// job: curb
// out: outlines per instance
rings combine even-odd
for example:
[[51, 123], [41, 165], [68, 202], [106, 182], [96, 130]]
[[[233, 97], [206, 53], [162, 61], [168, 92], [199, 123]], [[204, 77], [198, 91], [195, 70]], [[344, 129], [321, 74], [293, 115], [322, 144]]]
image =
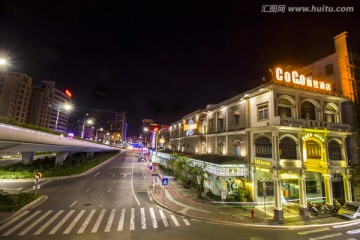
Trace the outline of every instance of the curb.
[[149, 181], [144, 172], [144, 169], [142, 168], [148, 187], [149, 190], [152, 198], [156, 204], [157, 204], [163, 208], [182, 216], [189, 218], [198, 220], [203, 221], [215, 223], [219, 223], [223, 224], [240, 226], [257, 228], [288, 229], [295, 229], [314, 228], [328, 226], [333, 226], [346, 224], [359, 223], [360, 221], [360, 220], [355, 220], [344, 222], [327, 223], [319, 224], [311, 224], [311, 223], [307, 225], [278, 225], [258, 224], [244, 223], [230, 222], [203, 218], [197, 217], [189, 216], [183, 213], [175, 211], [165, 206], [154, 198], [153, 192], [151, 187]]
[[[80, 177], [84, 176], [91, 173], [95, 171], [99, 168], [105, 165], [111, 161], [114, 158], [122, 154], [127, 152], [125, 151], [122, 152], [114, 156], [102, 163], [89, 170], [86, 172], [74, 175], [64, 176], [51, 177], [47, 177], [41, 178], [42, 181], [51, 180], [55, 180], [68, 179]], [[35, 180], [31, 178], [32, 179], [0, 179], [0, 182], [32, 182]]]
[[4, 224], [4, 223], [9, 221], [22, 213], [22, 212], [33, 209], [34, 208], [46, 201], [49, 198], [45, 195], [42, 195], [42, 196], [29, 203], [10, 216], [9, 217], [5, 219], [0, 222], [0, 226]]

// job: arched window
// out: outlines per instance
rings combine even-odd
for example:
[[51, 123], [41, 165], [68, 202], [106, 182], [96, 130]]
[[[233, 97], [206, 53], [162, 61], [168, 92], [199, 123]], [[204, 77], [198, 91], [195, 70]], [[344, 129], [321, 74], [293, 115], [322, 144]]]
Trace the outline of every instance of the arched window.
[[289, 137], [284, 137], [286, 138], [281, 139], [279, 145], [280, 154], [280, 158], [285, 159], [297, 159], [297, 156], [296, 143], [294, 140]]
[[321, 147], [316, 141], [312, 140], [308, 140], [307, 142], [306, 140], [306, 144], [307, 158], [310, 159], [321, 159]]
[[272, 144], [269, 138], [265, 137], [260, 137], [255, 141], [255, 145], [256, 157], [271, 158], [272, 156]]
[[278, 100], [278, 116], [287, 117], [292, 117], [292, 103], [286, 98], [282, 98]]
[[336, 117], [338, 110], [337, 112], [337, 108], [336, 110], [335, 107], [329, 104], [327, 104], [324, 110], [325, 110], [324, 113], [324, 121], [331, 122], [329, 123], [334, 122], [334, 123], [337, 122], [337, 115]]
[[225, 146], [224, 142], [219, 142], [218, 145], [218, 154], [223, 155], [224, 153], [224, 144]]
[[341, 146], [338, 142], [334, 141], [330, 141], [328, 144], [328, 151], [330, 160], [342, 160], [342, 156], [341, 151], [342, 147]]
[[316, 120], [316, 107], [310, 102], [306, 101], [302, 103], [301, 108], [301, 118], [303, 119], [312, 120]]

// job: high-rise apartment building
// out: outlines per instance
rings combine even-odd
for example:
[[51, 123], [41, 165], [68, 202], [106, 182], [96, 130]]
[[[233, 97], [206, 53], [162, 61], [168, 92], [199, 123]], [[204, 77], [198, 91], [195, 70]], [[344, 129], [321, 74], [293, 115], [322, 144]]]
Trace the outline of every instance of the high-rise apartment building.
[[24, 124], [27, 120], [28, 114], [30, 101], [32, 90], [32, 78], [27, 75], [23, 73], [9, 72], [0, 72], [0, 116], [2, 116], [13, 119]]

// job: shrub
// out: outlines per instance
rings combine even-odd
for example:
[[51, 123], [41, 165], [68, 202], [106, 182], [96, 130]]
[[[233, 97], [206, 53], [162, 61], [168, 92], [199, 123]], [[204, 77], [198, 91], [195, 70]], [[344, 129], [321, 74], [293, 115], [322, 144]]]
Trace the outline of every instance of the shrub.
[[209, 190], [206, 194], [208, 198], [209, 196], [209, 198], [214, 200], [217, 201], [221, 201], [221, 197], [218, 195], [216, 195], [210, 191]]

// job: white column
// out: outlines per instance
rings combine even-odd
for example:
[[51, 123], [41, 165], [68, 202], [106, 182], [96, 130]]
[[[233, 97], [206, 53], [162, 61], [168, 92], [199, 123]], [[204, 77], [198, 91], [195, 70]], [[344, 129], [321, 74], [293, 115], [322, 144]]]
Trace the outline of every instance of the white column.
[[332, 188], [331, 175], [329, 174], [323, 174], [324, 180], [325, 192], [326, 200], [326, 204], [329, 205], [333, 205], [333, 193]]
[[352, 194], [350, 178], [351, 176], [347, 174], [343, 174], [344, 193], [345, 195], [345, 202], [352, 202]]

